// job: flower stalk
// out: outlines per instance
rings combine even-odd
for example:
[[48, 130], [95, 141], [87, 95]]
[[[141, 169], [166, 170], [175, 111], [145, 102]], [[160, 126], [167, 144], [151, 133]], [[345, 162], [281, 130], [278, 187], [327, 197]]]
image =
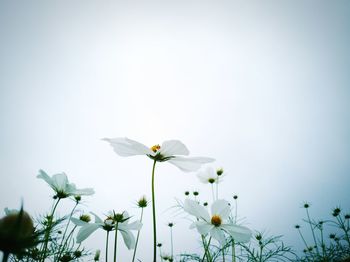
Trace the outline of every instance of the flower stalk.
[[153, 240], [154, 244], [153, 253], [153, 261], [156, 262], [157, 252], [156, 247], [157, 249], [157, 245], [156, 228], [156, 216], [155, 201], [155, 197], [154, 182], [154, 178], [156, 161], [155, 159], [153, 164], [152, 171], [152, 205], [153, 223]]

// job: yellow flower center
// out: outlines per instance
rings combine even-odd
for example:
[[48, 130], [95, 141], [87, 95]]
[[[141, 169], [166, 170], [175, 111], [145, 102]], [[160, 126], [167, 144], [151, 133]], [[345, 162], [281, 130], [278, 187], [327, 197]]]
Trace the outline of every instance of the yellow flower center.
[[221, 225], [222, 221], [221, 217], [217, 215], [213, 215], [211, 219], [211, 224], [212, 224], [217, 227]]
[[150, 148], [155, 154], [160, 148], [160, 145], [158, 144], [155, 145]]

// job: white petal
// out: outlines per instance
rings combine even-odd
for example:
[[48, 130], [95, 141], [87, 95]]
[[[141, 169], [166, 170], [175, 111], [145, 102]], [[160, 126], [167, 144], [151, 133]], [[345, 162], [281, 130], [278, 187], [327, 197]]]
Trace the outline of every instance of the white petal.
[[52, 176], [52, 185], [55, 190], [60, 191], [66, 192], [66, 188], [68, 184], [68, 179], [65, 173], [59, 173], [61, 174], [56, 174]]
[[225, 200], [219, 199], [220, 200], [216, 200], [211, 206], [211, 209], [212, 215], [218, 215], [224, 220], [225, 220], [229, 217], [230, 211], [230, 209], [229, 202]]
[[213, 168], [212, 167], [208, 167], [203, 170], [199, 171], [197, 174], [197, 176], [201, 182], [206, 184], [209, 183], [209, 179], [214, 179], [216, 182], [217, 178], [217, 175]]
[[77, 195], [82, 196], [86, 196], [93, 195], [95, 192], [93, 188], [85, 188], [83, 189], [76, 189], [74, 194]]
[[88, 237], [95, 231], [100, 227], [101, 227], [101, 225], [93, 223], [89, 223], [81, 227], [77, 235], [77, 243], [80, 243]]
[[135, 239], [132, 233], [130, 232], [132, 231], [121, 229], [118, 228], [118, 229], [121, 233], [123, 237], [124, 242], [125, 244], [129, 250], [134, 248], [135, 246]]
[[207, 211], [204, 207], [200, 205], [195, 201], [188, 199], [186, 199], [183, 207], [186, 212], [198, 218], [208, 222], [210, 221], [210, 217]]
[[52, 187], [53, 187], [53, 183], [52, 179], [45, 171], [41, 170], [39, 170], [39, 175], [38, 173], [37, 178], [43, 179], [46, 182]]
[[107, 138], [105, 138], [101, 140], [108, 141], [118, 155], [123, 156], [145, 155], [154, 155], [154, 152], [149, 148], [145, 146], [145, 145], [133, 140], [126, 138], [115, 138], [111, 139]]
[[215, 227], [210, 231], [210, 235], [215, 239], [222, 245], [225, 245], [226, 241], [224, 233], [220, 229], [220, 227]]
[[202, 165], [206, 163], [212, 162], [216, 159], [204, 157], [185, 157], [177, 156], [167, 161], [169, 162], [176, 166], [181, 170], [185, 172], [190, 172], [197, 171]]
[[189, 154], [189, 150], [187, 148], [181, 141], [177, 140], [166, 140], [168, 141], [164, 141], [158, 152], [163, 156], [166, 157], [178, 155], [187, 155]]
[[203, 221], [199, 221], [195, 223], [198, 231], [201, 235], [205, 235], [211, 230], [214, 228], [214, 225], [211, 224], [207, 222]]
[[72, 223], [78, 226], [83, 226], [87, 224], [87, 222], [81, 220], [73, 217], [71, 217], [71, 221], [74, 222]]
[[133, 223], [126, 224], [127, 229], [132, 230], [140, 230], [142, 228], [142, 224], [141, 222], [137, 220], [138, 221], [131, 222]]
[[99, 223], [102, 224], [103, 222], [103, 220], [96, 214], [92, 212], [91, 211], [92, 216], [93, 214], [95, 218], [95, 223]]
[[235, 225], [229, 224], [225, 224], [220, 226], [234, 238], [235, 242], [240, 243], [248, 242], [250, 239], [252, 235], [252, 233], [250, 229], [246, 227], [242, 226]]

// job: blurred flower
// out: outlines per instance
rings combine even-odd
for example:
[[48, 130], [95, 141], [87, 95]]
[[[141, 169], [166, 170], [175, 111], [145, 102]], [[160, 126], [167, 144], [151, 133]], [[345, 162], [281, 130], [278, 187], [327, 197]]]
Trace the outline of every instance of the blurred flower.
[[164, 141], [162, 145], [155, 145], [150, 148], [136, 141], [126, 138], [104, 138], [104, 140], [110, 143], [114, 150], [117, 154], [124, 157], [138, 155], [145, 155], [154, 160], [159, 162], [163, 162], [167, 161], [172, 164], [176, 166], [181, 170], [186, 172], [190, 172], [198, 170], [202, 164], [208, 163], [214, 161], [214, 158], [202, 157], [183, 157], [182, 155], [189, 156], [189, 151], [185, 145], [181, 141], [177, 140], [170, 140]]
[[96, 250], [94, 258], [94, 261], [99, 261], [100, 257], [100, 250]]
[[44, 181], [48, 183], [51, 188], [56, 192], [56, 197], [59, 198], [65, 198], [70, 196], [74, 196], [75, 198], [79, 196], [86, 195], [90, 195], [94, 194], [94, 190], [92, 188], [78, 189], [76, 188], [75, 184], [71, 183], [69, 183], [68, 179], [65, 173], [62, 173], [56, 174], [51, 177], [44, 171], [43, 170], [39, 170], [39, 175], [38, 173], [37, 178], [43, 179]]
[[130, 217], [127, 212], [124, 212], [121, 218], [119, 215], [121, 214], [115, 214], [108, 216], [104, 221], [95, 214], [91, 213], [95, 216], [95, 223], [88, 223], [75, 218], [71, 218], [72, 222], [76, 225], [81, 227], [77, 235], [77, 243], [80, 243], [90, 236], [93, 232], [100, 228], [108, 231], [112, 231], [115, 227], [116, 219], [122, 218], [120, 223], [118, 220], [118, 230], [122, 234], [124, 242], [128, 249], [133, 249], [135, 245], [135, 239], [131, 231], [132, 230], [137, 230], [141, 229], [142, 225], [139, 221], [135, 221], [131, 223], [128, 222]]
[[20, 211], [14, 210], [5, 209], [6, 214], [0, 221], [0, 250], [6, 253], [16, 253], [20, 252], [24, 249], [31, 247], [37, 244], [37, 237], [34, 230], [33, 222], [29, 214], [22, 209]]
[[206, 167], [205, 169], [198, 172], [197, 175], [197, 176], [201, 182], [205, 184], [209, 183], [212, 184], [218, 182], [218, 176], [216, 171], [211, 167]]
[[191, 227], [196, 227], [198, 231], [201, 235], [205, 235], [209, 233], [215, 239], [223, 246], [226, 242], [225, 236], [224, 232], [228, 234], [234, 239], [236, 243], [243, 242], [248, 242], [250, 239], [252, 234], [251, 230], [245, 227], [236, 225], [229, 221], [230, 207], [228, 202], [224, 200], [216, 200], [211, 206], [211, 210], [212, 216], [209, 215], [208, 211], [204, 207], [200, 205], [195, 201], [188, 199], [186, 199], [183, 207], [186, 212], [196, 217], [197, 221], [192, 224]]

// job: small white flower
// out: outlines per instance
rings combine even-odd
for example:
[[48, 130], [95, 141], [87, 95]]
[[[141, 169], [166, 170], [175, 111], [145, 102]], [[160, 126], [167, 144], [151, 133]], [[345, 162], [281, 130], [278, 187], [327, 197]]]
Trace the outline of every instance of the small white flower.
[[251, 230], [245, 227], [236, 225], [229, 221], [230, 207], [229, 202], [220, 199], [215, 201], [211, 206], [211, 211], [212, 215], [210, 216], [207, 210], [197, 202], [189, 199], [186, 199], [183, 207], [186, 212], [196, 217], [197, 221], [192, 224], [191, 227], [196, 227], [198, 231], [201, 235], [206, 235], [208, 233], [222, 245], [226, 243], [225, 233], [229, 234], [237, 243], [248, 242], [250, 239], [252, 234]]
[[110, 143], [114, 150], [118, 155], [126, 157], [129, 156], [141, 155], [145, 155], [154, 160], [161, 162], [167, 161], [172, 164], [176, 166], [181, 170], [186, 172], [190, 172], [198, 170], [203, 164], [208, 163], [214, 161], [214, 158], [202, 157], [182, 157], [189, 155], [189, 151], [185, 145], [181, 141], [177, 140], [168, 140], [163, 142], [161, 146], [159, 145], [155, 145], [149, 148], [143, 144], [133, 140], [126, 138], [104, 138], [104, 140]]
[[198, 172], [197, 175], [197, 176], [201, 182], [205, 184], [209, 183], [212, 184], [218, 182], [218, 176], [215, 170], [211, 167], [206, 167], [205, 169]]
[[68, 179], [65, 173], [62, 173], [56, 174], [51, 177], [44, 171], [43, 170], [39, 170], [39, 175], [38, 173], [37, 178], [43, 179], [44, 181], [48, 183], [51, 188], [56, 192], [58, 198], [65, 198], [71, 196], [75, 196], [90, 195], [94, 194], [94, 190], [92, 188], [78, 189], [76, 188], [75, 184], [71, 183], [69, 183]]
[[[104, 221], [95, 214], [91, 213], [95, 216], [95, 223], [88, 223], [75, 218], [71, 218], [72, 222], [76, 225], [81, 227], [77, 235], [77, 243], [80, 243], [90, 236], [93, 232], [100, 228], [107, 231], [111, 231], [115, 229], [115, 222], [112, 216], [108, 216]], [[135, 240], [134, 236], [130, 230], [141, 230], [142, 224], [139, 220], [129, 223], [129, 216], [127, 212], [123, 212], [123, 216], [127, 219], [122, 222], [118, 223], [118, 230], [122, 235], [124, 242], [128, 249], [133, 249], [135, 246]]]

